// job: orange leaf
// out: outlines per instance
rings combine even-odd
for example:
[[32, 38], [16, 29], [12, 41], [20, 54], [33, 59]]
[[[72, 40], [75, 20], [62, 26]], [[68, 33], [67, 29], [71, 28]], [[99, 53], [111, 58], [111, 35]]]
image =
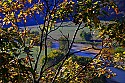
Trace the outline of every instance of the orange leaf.
[[2, 8], [0, 8], [0, 14], [2, 12]]
[[64, 0], [64, 2], [67, 2], [67, 0]]
[[32, 3], [32, 0], [28, 0], [29, 3]]
[[11, 23], [15, 30], [17, 31], [18, 29], [17, 25], [16, 25], [13, 23]]
[[28, 63], [29, 59], [28, 55], [27, 57], [26, 55], [25, 62]]
[[116, 8], [118, 7], [114, 8], [115, 13], [118, 14], [119, 12], [118, 8]]

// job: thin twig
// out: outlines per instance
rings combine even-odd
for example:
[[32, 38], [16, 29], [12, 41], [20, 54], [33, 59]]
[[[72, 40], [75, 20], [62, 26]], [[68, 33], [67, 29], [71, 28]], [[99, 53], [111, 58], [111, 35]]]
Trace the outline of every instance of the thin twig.
[[[40, 55], [41, 54], [43, 45], [42, 46], [43, 42], [43, 38], [44, 34], [45, 26], [46, 19], [45, 19], [44, 24], [42, 31], [41, 37], [40, 40], [41, 38], [40, 46], [40, 50], [38, 55], [36, 61], [34, 68], [34, 71], [36, 71], [39, 59]], [[45, 17], [46, 18], [47, 16], [47, 12]]]
[[82, 23], [80, 23], [74, 34], [74, 36], [71, 43], [67, 53], [64, 57], [64, 58], [61, 64], [58, 68], [56, 73], [51, 83], [54, 83], [62, 67], [64, 63], [69, 56], [70, 52], [71, 49], [75, 39], [78, 31]]
[[85, 65], [84, 68], [83, 68], [79, 71], [80, 72], [76, 74], [78, 75], [76, 75], [70, 79], [68, 79], [64, 82], [68, 83], [73, 79], [77, 77], [82, 71], [86, 69], [89, 64], [93, 61], [93, 59], [97, 58], [101, 53], [103, 48], [107, 47], [105, 46], [103, 46], [103, 41], [102, 43], [102, 48], [98, 54], [89, 62], [87, 62], [89, 63]]
[[[48, 33], [47, 35], [48, 32], [50, 21], [49, 19], [50, 17], [51, 16], [50, 11], [48, 11], [49, 9], [47, 10], [48, 12], [49, 16], [49, 18], [46, 20], [49, 20], [47, 26], [45, 37], [45, 61], [41, 68], [40, 73], [40, 75], [37, 81], [39, 82], [42, 76], [43, 72], [42, 72], [47, 62], [47, 57], [48, 59], [47, 54], [47, 39]], [[48, 7], [48, 5], [46, 6]], [[47, 2], [46, 1], [46, 3], [47, 3]]]

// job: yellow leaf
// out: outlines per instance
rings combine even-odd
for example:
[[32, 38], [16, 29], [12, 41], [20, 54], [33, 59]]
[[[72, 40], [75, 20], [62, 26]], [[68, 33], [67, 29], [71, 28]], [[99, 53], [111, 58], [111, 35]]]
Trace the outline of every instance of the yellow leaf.
[[25, 24], [27, 21], [25, 18], [24, 20]]
[[15, 32], [18, 30], [17, 24], [16, 26], [14, 23], [11, 23], [13, 27]]
[[37, 5], [35, 3], [33, 9], [34, 10], [38, 9], [37, 8]]
[[33, 40], [30, 40], [30, 45], [34, 44], [33, 43]]
[[13, 2], [11, 1], [13, 0], [8, 0], [9, 3]]
[[97, 5], [98, 3], [98, 1], [97, 1], [93, 4]]
[[92, 69], [96, 67], [94, 66], [93, 64], [91, 67]]
[[12, 11], [11, 16], [14, 16], [16, 14], [13, 12]]
[[87, 0], [87, 2], [92, 2], [92, 0]]
[[112, 76], [110, 75], [105, 76], [108, 78], [109, 78]]
[[122, 53], [125, 54], [125, 51]]
[[0, 7], [2, 5], [2, 1], [0, 1]]
[[7, 4], [7, 2], [3, 2], [2, 6], [6, 6]]

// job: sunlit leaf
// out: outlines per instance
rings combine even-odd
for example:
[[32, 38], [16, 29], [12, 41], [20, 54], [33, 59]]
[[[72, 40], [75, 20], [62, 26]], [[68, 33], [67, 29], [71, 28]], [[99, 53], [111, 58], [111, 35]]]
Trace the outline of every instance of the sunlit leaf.
[[28, 0], [29, 3], [32, 3], [32, 0]]
[[11, 1], [13, 0], [8, 0], [9, 3], [13, 2]]

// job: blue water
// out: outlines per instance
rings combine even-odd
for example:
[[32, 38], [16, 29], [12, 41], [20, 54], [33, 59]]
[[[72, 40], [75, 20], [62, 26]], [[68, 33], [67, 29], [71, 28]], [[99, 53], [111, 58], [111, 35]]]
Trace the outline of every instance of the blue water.
[[86, 51], [82, 52], [82, 51], [74, 54], [79, 55], [81, 56], [94, 58], [94, 57], [96, 54], [95, 53], [85, 52]]
[[116, 72], [116, 76], [113, 77], [105, 80], [108, 81], [105, 83], [125, 83], [125, 71], [117, 68], [111, 67], [107, 67], [107, 69], [111, 69], [111, 72], [112, 70], [115, 74]]
[[53, 42], [52, 44], [52, 48], [59, 49], [59, 43], [57, 42]]
[[[106, 83], [125, 83], [125, 78], [124, 80], [125, 76], [125, 71], [112, 67], [107, 67], [110, 69], [115, 73], [118, 75], [114, 77], [109, 79], [106, 78]], [[75, 55], [83, 56], [86, 57], [90, 57], [92, 58], [97, 54], [84, 51], [80, 51], [82, 52], [75, 53]], [[59, 48], [59, 43], [57, 42], [53, 42], [52, 47], [52, 48], [57, 49]], [[75, 49], [76, 50], [72, 49], [71, 48], [71, 53], [78, 51]], [[101, 49], [102, 47], [101, 46], [97, 47]], [[74, 47], [76, 46], [74, 45], [73, 45]]]
[[[73, 53], [76, 55], [87, 57], [89, 57], [93, 58], [96, 54], [95, 53], [91, 53], [89, 52], [83, 51], [77, 52], [77, 50], [76, 49], [74, 50], [75, 49], [71, 49], [71, 53], [76, 52], [78, 53]], [[59, 43], [57, 42], [53, 42], [52, 47], [52, 48], [57, 49], [59, 49]]]

